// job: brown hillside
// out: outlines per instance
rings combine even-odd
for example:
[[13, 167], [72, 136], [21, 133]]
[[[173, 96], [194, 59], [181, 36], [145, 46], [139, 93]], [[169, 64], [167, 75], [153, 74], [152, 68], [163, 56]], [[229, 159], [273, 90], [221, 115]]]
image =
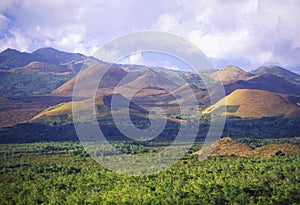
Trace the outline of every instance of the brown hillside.
[[[160, 107], [165, 110], [167, 114], [176, 115], [180, 115], [180, 109], [184, 113], [184, 109], [190, 110], [190, 106], [194, 106], [196, 104], [201, 104], [203, 100], [207, 95], [207, 90], [201, 89], [194, 85], [187, 83], [174, 90], [170, 92], [164, 89], [156, 87], [148, 87], [137, 92], [132, 99], [133, 102], [149, 110], [153, 107]], [[182, 106], [179, 108], [179, 104]], [[197, 114], [200, 115], [200, 112]], [[193, 101], [196, 100], [196, 102]]]
[[69, 101], [72, 99], [69, 97], [43, 96], [21, 96], [15, 97], [0, 95], [0, 112], [1, 110], [0, 119], [0, 127], [10, 126], [16, 124], [25, 122], [29, 120], [45, 109], [56, 104]]
[[[259, 90], [240, 89], [235, 91], [218, 102], [212, 106], [208, 107], [202, 114], [209, 114], [213, 112], [216, 114], [238, 116], [244, 118], [250, 117], [253, 118], [257, 118], [283, 115], [281, 116], [289, 117], [293, 116], [299, 112], [300, 108], [299, 104], [300, 102], [300, 96], [294, 96], [271, 92]], [[218, 109], [224, 106], [228, 107], [226, 113], [218, 113]]]
[[300, 152], [300, 147], [299, 145], [291, 144], [271, 144], [256, 148], [251, 154], [252, 156], [267, 157], [272, 156], [279, 152], [281, 152], [285, 154], [296, 154]]
[[209, 154], [209, 156], [227, 156], [250, 157], [263, 157], [261, 158], [273, 156], [279, 153], [288, 154], [296, 154], [300, 152], [300, 147], [299, 145], [289, 144], [271, 144], [260, 147], [254, 149], [243, 143], [237, 141], [229, 137], [225, 137], [227, 138], [222, 138], [216, 142], [215, 142], [204, 148], [192, 154], [195, 155], [200, 155]]
[[199, 88], [196, 86], [192, 84], [186, 83], [177, 89], [173, 91], [172, 92], [171, 94], [177, 98], [182, 98], [178, 100], [183, 100], [188, 101], [191, 99], [195, 98], [200, 101], [208, 95], [207, 90]]
[[[86, 100], [75, 102], [64, 102], [46, 109], [34, 117], [31, 121], [34, 121], [46, 123], [52, 123], [55, 121], [58, 123], [72, 122], [73, 118], [72, 109], [73, 106], [77, 106], [81, 109], [77, 109], [80, 113], [84, 113], [90, 109], [90, 105], [93, 103], [90, 99]], [[97, 106], [96, 112], [96, 116], [99, 117], [107, 116], [111, 114], [111, 101], [113, 95], [118, 99], [116, 100], [120, 103], [119, 111], [128, 111], [128, 107], [120, 107], [127, 104], [127, 99], [119, 94], [110, 94], [102, 96], [96, 98], [95, 103], [96, 108]], [[131, 114], [141, 115], [146, 115], [148, 112], [134, 103], [130, 103], [129, 109]], [[87, 120], [90, 116], [87, 116]]]
[[205, 97], [207, 96], [207, 91], [203, 89], [201, 89], [196, 86], [195, 85], [186, 83], [178, 88], [170, 92], [169, 91], [162, 88], [156, 87], [147, 87], [141, 90], [134, 95], [134, 100], [140, 103], [145, 104], [153, 103], [158, 104], [167, 104], [171, 105], [172, 104], [176, 104], [180, 102], [182, 103], [186, 102], [190, 102], [194, 97], [195, 99], [200, 101]]
[[123, 85], [122, 89], [125, 89], [129, 91], [130, 93], [130, 89], [135, 88], [157, 87], [160, 88], [172, 90], [176, 89], [178, 86], [157, 72], [150, 68], [149, 68], [142, 74], [144, 75], [139, 76], [135, 79], [133, 81], [126, 83], [128, 84]]
[[231, 155], [240, 156], [249, 156], [253, 149], [247, 145], [243, 143], [237, 141], [229, 137], [225, 137], [227, 138], [222, 138], [216, 142], [192, 154], [200, 155], [204, 154], [208, 152], [209, 153], [212, 149], [212, 151], [210, 154], [210, 156], [233, 156]]
[[[104, 75], [98, 87], [98, 89], [105, 88], [112, 88], [116, 87], [121, 80], [121, 79], [127, 75], [127, 72], [122, 69], [119, 67], [112, 67], [104, 74], [104, 73], [103, 69], [105, 69], [106, 65], [97, 64], [89, 67], [79, 74], [81, 79], [86, 79], [85, 84], [87, 86], [93, 82], [97, 82], [99, 78], [99, 76]], [[78, 76], [76, 76], [58, 88], [54, 91], [53, 91], [52, 95], [63, 96], [72, 96], [73, 92], [73, 88], [75, 84], [77, 77]], [[82, 94], [84, 97], [84, 93], [89, 91], [91, 90], [82, 90]]]

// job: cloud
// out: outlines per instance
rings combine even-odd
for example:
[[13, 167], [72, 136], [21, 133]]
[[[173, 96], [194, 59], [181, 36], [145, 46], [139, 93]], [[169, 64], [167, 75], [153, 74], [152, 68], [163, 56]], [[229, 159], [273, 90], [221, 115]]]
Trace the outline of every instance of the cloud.
[[205, 1], [194, 0], [186, 1], [175, 1], [171, 0], [163, 1], [130, 0], [124, 1], [113, 0], [109, 1], [99, 0], [76, 1], [68, 0], [28, 0], [24, 1], [18, 0], [2, 0], [0, 7], [0, 24], [1, 28], [0, 35], [0, 50], [10, 47], [25, 51], [31, 51], [44, 46], [51, 46], [65, 51], [80, 52], [89, 55], [93, 54], [97, 47], [122, 35], [133, 32], [145, 30], [152, 30], [165, 31], [182, 36], [196, 45], [209, 57], [220, 66], [226, 66], [220, 62], [245, 63], [239, 66], [255, 67], [264, 64], [276, 64], [286, 67], [300, 67], [299, 49], [300, 45], [300, 27], [299, 23], [300, 15], [300, 1], [294, 0], [262, 1], [256, 0], [234, 1], [209, 0]]
[[[296, 66], [300, 64], [300, 59], [295, 57], [300, 46], [300, 28], [299, 23], [300, 15], [299, 11], [300, 7], [300, 1], [247, 1], [238, 2], [234, 1], [227, 1], [225, 5], [222, 1], [214, 0], [210, 1], [190, 1], [181, 3], [181, 12], [177, 13], [162, 14], [155, 24], [155, 28], [179, 34], [188, 39], [195, 44], [201, 49], [211, 58], [215, 61], [225, 59], [235, 61], [242, 59], [253, 66], [271, 63], [278, 64], [284, 66]], [[291, 46], [281, 46], [282, 43], [286, 43]]]
[[[24, 1], [5, 1], [3, 5], [1, 1], [1, 15], [7, 17], [11, 24], [5, 28], [7, 35], [3, 36], [1, 41], [8, 42], [17, 41], [16, 35], [11, 33], [12, 30], [18, 30], [23, 37], [27, 39], [27, 48], [31, 51], [50, 43], [54, 47], [68, 51], [72, 51], [80, 49], [85, 49], [85, 54], [92, 54], [94, 47], [102, 44], [124, 34], [143, 29], [150, 29], [146, 26], [151, 24], [157, 19], [157, 14], [152, 11], [163, 12], [165, 8], [158, 4], [132, 0], [124, 1], [100, 1], [90, 0], [86, 1], [58, 0], [45, 0], [41, 1], [37, 0], [28, 0]], [[20, 46], [16, 43], [10, 44], [5, 43], [1, 45], [0, 49], [5, 49], [6, 46], [14, 45], [14, 48], [19, 49], [24, 46]], [[70, 40], [75, 36], [79, 36], [81, 40], [79, 42], [75, 41], [71, 43], [66, 44], [66, 38]], [[84, 47], [81, 42], [85, 44]]]
[[130, 55], [129, 58], [129, 63], [132, 64], [141, 64], [145, 63], [143, 62], [142, 53], [142, 52], [137, 52], [135, 53]]
[[183, 66], [183, 62], [179, 62], [179, 60], [171, 56], [169, 56], [165, 54], [151, 51], [150, 53], [149, 51], [143, 52], [139, 51], [139, 52], [132, 53], [132, 54], [118, 62], [118, 63], [127, 64], [145, 65], [151, 67], [162, 67], [173, 70], [180, 70], [179, 66], [181, 69], [185, 69], [188, 70], [186, 67], [188, 66]]

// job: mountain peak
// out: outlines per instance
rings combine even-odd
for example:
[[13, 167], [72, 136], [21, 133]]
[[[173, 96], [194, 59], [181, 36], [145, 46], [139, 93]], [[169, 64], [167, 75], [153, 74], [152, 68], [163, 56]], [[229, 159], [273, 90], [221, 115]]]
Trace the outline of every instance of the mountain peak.
[[50, 52], [54, 53], [55, 52], [60, 52], [62, 51], [58, 51], [58, 50], [51, 47], [42, 47], [44, 48], [40, 48], [34, 51], [33, 53], [40, 53], [38, 54], [42, 53], [46, 53], [45, 52], [47, 53]]
[[211, 77], [212, 79], [217, 80], [221, 79], [223, 82], [227, 82], [235, 80], [239, 80], [247, 78], [248, 77], [252, 75], [238, 67], [233, 65], [230, 65], [212, 74]]
[[221, 72], [221, 70], [225, 70], [236, 71], [246, 73], [246, 71], [245, 71], [239, 67], [234, 65], [229, 65], [225, 67], [220, 70]]
[[279, 66], [272, 65], [270, 66], [262, 66], [258, 68], [255, 70], [251, 71], [252, 73], [256, 75], [271, 74], [275, 75], [284, 79], [291, 83], [295, 84], [300, 85], [300, 76], [297, 74], [293, 72]]
[[0, 53], [2, 54], [6, 54], [15, 53], [19, 53], [21, 52], [15, 49], [8, 48], [4, 50]]
[[268, 66], [261, 66], [256, 69], [257, 70], [251, 71], [256, 74], [257, 74], [265, 72], [272, 72], [270, 73], [279, 72], [284, 72], [288, 71], [289, 73], [289, 71], [279, 66], [274, 65], [270, 65]]
[[147, 68], [144, 73], [144, 76], [146, 74], [147, 75], [156, 76], [157, 74], [157, 73], [154, 69], [150, 68]]

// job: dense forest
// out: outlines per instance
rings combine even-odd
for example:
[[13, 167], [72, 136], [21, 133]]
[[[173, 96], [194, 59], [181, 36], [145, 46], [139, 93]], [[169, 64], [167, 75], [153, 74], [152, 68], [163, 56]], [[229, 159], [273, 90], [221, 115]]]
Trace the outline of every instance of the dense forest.
[[[13, 144], [0, 144], [0, 158], [1, 162], [0, 173], [0, 198], [1, 204], [296, 204], [300, 203], [300, 155], [284, 155], [280, 153], [267, 158], [252, 157], [248, 158], [229, 156], [210, 157], [206, 160], [200, 162], [197, 156], [188, 155], [173, 166], [157, 174], [146, 176], [133, 176], [123, 175], [103, 168], [87, 155], [80, 143], [70, 142], [49, 142], [45, 143]], [[299, 138], [287, 138], [285, 139], [259, 140], [243, 139], [239, 140], [256, 147], [270, 143], [289, 143], [300, 144]], [[113, 145], [125, 152], [135, 154], [145, 154], [147, 151], [144, 145], [117, 142]], [[151, 151], [162, 149], [163, 145], [155, 145]], [[196, 149], [201, 145], [197, 145], [192, 149]]]

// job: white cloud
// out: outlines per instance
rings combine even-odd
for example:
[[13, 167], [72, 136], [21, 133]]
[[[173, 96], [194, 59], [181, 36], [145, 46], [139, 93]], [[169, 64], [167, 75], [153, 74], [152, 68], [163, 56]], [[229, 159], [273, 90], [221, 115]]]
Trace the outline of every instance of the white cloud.
[[[167, 31], [179, 34], [187, 38], [196, 45], [214, 60], [223, 59], [232, 59], [233, 61], [237, 59], [242, 59], [254, 66], [261, 64], [273, 63], [291, 67], [300, 65], [300, 59], [296, 60], [294, 55], [299, 52], [296, 48], [300, 48], [300, 28], [298, 19], [300, 19], [300, 1], [261, 1], [251, 0], [238, 2], [234, 1], [227, 1], [225, 5], [222, 1], [213, 0], [211, 1], [197, 1], [181, 2], [182, 9], [181, 13], [163, 14], [159, 17], [155, 27]], [[281, 46], [282, 42], [291, 46]]]
[[[116, 0], [106, 1], [98, 1], [90, 0], [86, 1], [56, 0], [28, 0], [24, 1], [16, 0], [2, 0], [0, 6], [0, 26], [4, 29], [0, 32], [1, 50], [10, 47], [22, 50], [31, 51], [44, 46], [53, 46], [60, 50], [82, 52], [90, 55], [99, 46], [123, 34], [143, 30], [156, 30], [170, 32], [182, 36], [195, 44], [209, 56], [214, 61], [218, 62], [223, 59], [235, 62], [243, 62], [249, 66], [272, 63], [290, 67], [300, 66], [299, 50], [300, 46], [300, 11], [300, 1], [294, 0], [267, 0], [263, 1], [257, 0], [234, 1], [210, 0], [205, 1], [193, 0], [187, 1], [173, 0], [161, 1], [157, 0], [151, 1], [140, 1], [134, 0], [120, 1]], [[133, 56], [132, 61], [138, 62], [142, 59], [134, 59], [142, 56]]]
[[130, 64], [143, 64], [142, 52], [137, 52], [133, 54], [132, 53], [129, 57], [129, 60]]
[[26, 37], [17, 29], [14, 29], [10, 31], [12, 38], [7, 38], [3, 40], [2, 41], [0, 47], [1, 50], [3, 50], [7, 48], [14, 48], [24, 52], [29, 50], [29, 43]]
[[140, 52], [142, 51], [138, 52], [133, 53], [127, 57], [119, 61], [118, 63], [126, 64], [130, 64], [145, 65], [151, 67], [163, 67], [169, 69], [176, 70], [180, 70], [180, 69], [177, 65], [172, 62], [171, 62], [164, 58], [171, 58], [161, 53], [159, 53], [147, 52], [145, 52], [149, 54], [146, 56], [148, 57], [144, 56], [144, 52]]

